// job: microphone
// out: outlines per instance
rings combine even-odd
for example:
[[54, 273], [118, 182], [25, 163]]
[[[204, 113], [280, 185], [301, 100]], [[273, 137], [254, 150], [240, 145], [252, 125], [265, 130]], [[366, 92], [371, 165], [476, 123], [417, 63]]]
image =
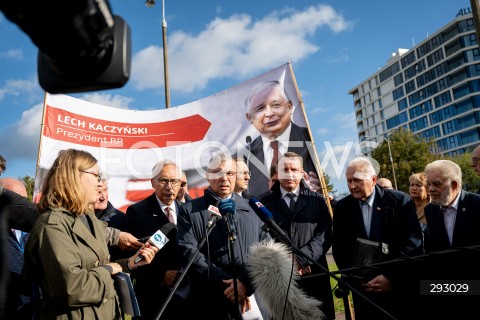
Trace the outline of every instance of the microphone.
[[[175, 240], [175, 235], [171, 234], [172, 231], [176, 231], [177, 227], [174, 223], [166, 223], [149, 238], [146, 242], [148, 242], [153, 245], [157, 247], [159, 250], [162, 249], [169, 240]], [[136, 264], [145, 258], [144, 257], [143, 255], [139, 255], [135, 258], [134, 263]]]
[[291, 241], [285, 231], [279, 227], [273, 219], [273, 214], [255, 197], [249, 198], [249, 204], [257, 215], [268, 227], [270, 229], [276, 234], [279, 240], [290, 246], [291, 246]]
[[235, 226], [235, 222], [233, 216], [235, 212], [236, 208], [235, 202], [230, 198], [226, 199], [223, 199], [219, 201], [219, 210], [221, 215], [226, 218], [227, 225], [229, 230], [230, 240], [236, 240], [237, 236], [236, 228]]
[[251, 145], [249, 144], [253, 141], [252, 140], [251, 136], [246, 136], [246, 141], [247, 145]]
[[222, 219], [222, 215], [221, 215], [219, 210], [217, 206], [218, 206], [219, 201], [217, 201], [216, 206], [211, 205], [207, 208], [210, 213], [211, 214], [207, 224], [207, 228], [209, 228], [217, 221], [221, 219]]

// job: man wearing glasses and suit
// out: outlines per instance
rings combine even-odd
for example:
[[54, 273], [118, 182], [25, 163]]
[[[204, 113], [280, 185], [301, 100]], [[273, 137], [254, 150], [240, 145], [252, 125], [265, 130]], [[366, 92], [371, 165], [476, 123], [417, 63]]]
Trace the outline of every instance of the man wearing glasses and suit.
[[[155, 193], [145, 199], [131, 206], [127, 209], [125, 225], [126, 230], [138, 238], [149, 237], [167, 223], [176, 223], [179, 210], [181, 204], [176, 198], [180, 188], [182, 176], [181, 171], [175, 163], [169, 160], [159, 161], [153, 168], [151, 183]], [[133, 276], [136, 282], [135, 290], [142, 316], [135, 319], [155, 319], [180, 274], [180, 266], [177, 259], [176, 236], [176, 228], [166, 236], [170, 239], [147, 268], [143, 268], [138, 272], [134, 271]], [[186, 307], [181, 308], [182, 300], [178, 296], [174, 296], [162, 315], [162, 319], [181, 319]]]

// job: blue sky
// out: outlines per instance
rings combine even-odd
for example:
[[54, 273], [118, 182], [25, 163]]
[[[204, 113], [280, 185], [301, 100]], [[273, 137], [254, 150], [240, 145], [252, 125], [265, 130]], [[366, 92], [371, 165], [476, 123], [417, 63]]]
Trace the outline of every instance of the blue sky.
[[[209, 96], [290, 61], [303, 99], [310, 127], [322, 166], [339, 192], [347, 191], [342, 163], [354, 156], [357, 139], [352, 99], [348, 92], [385, 64], [398, 47], [409, 49], [455, 18], [459, 10], [470, 6], [470, 1], [434, 0], [413, 1], [409, 0], [400, 1], [383, 0], [361, 1], [342, 0], [323, 2], [304, 0], [291, 1], [281, 0], [229, 1], [165, 0], [169, 61], [171, 106], [177, 106]], [[26, 35], [0, 13], [0, 132], [0, 153], [8, 160], [5, 176], [20, 177], [35, 174], [44, 92], [38, 84], [36, 70], [37, 50]], [[124, 88], [69, 95], [108, 106], [140, 110], [161, 109], [165, 107], [163, 72], [162, 33], [162, 8], [160, 0], [154, 8], [147, 8], [142, 0], [112, 0], [111, 4], [113, 13], [122, 17], [130, 25], [132, 38], [132, 75]]]

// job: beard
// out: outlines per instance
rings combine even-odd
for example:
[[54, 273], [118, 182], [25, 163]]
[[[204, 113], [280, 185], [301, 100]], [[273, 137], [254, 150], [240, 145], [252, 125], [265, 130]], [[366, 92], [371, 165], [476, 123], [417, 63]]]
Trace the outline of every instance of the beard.
[[436, 205], [443, 206], [448, 206], [451, 202], [453, 200], [454, 194], [453, 195], [451, 186], [449, 186], [445, 188], [438, 198], [436, 197], [432, 197], [431, 195], [431, 203]]

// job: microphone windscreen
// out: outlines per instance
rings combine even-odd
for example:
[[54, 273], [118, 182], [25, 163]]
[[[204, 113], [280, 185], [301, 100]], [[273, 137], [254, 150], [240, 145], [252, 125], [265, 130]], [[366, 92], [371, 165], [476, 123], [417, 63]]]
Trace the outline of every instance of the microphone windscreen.
[[230, 198], [226, 198], [219, 201], [218, 208], [220, 212], [221, 215], [224, 216], [229, 212], [232, 214], [234, 214], [236, 209], [236, 206], [234, 201]]
[[246, 143], [249, 144], [253, 141], [252, 140], [251, 136], [246, 136]]
[[[276, 319], [324, 319], [325, 316], [319, 307], [322, 303], [318, 300], [308, 296], [299, 288], [295, 280], [300, 279], [296, 273], [292, 274], [292, 259], [290, 251], [285, 245], [276, 242], [272, 240], [257, 243], [252, 245], [247, 265], [247, 268], [252, 280], [255, 291], [265, 308], [270, 317]], [[285, 302], [287, 304], [284, 309]]]

